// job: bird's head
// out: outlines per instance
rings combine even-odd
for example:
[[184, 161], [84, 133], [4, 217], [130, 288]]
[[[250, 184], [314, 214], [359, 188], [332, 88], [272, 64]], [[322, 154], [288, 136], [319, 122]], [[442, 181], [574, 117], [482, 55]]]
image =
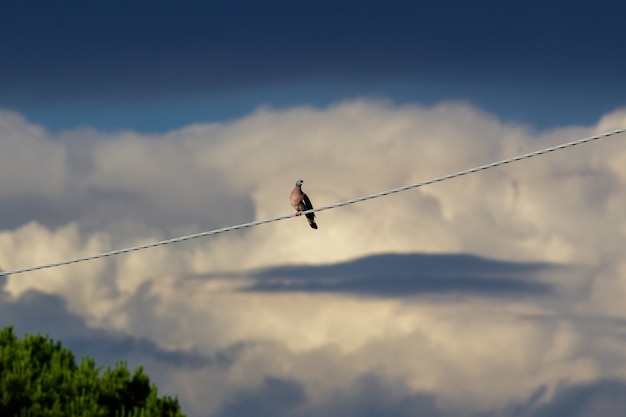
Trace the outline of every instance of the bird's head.
[[299, 180], [296, 182], [296, 186], [301, 186], [303, 184], [303, 180], [299, 179], [301, 180]]

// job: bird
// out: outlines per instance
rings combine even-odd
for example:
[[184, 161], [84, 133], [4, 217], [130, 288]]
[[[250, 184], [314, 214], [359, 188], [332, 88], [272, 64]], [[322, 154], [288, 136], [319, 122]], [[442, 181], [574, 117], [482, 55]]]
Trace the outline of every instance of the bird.
[[[296, 216], [300, 216], [302, 213], [302, 211], [313, 209], [313, 206], [307, 194], [302, 191], [301, 187], [304, 181], [300, 179], [296, 183], [290, 195], [290, 202], [292, 206], [296, 211]], [[306, 213], [305, 215], [308, 221], [311, 228], [317, 229], [318, 227], [315, 221], [315, 213]]]

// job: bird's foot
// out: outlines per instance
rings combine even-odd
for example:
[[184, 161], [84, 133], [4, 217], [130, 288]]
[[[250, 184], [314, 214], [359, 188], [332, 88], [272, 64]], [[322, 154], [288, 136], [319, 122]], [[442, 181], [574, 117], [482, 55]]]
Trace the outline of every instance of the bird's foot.
[[296, 211], [295, 215], [298, 216], [302, 215], [302, 211]]

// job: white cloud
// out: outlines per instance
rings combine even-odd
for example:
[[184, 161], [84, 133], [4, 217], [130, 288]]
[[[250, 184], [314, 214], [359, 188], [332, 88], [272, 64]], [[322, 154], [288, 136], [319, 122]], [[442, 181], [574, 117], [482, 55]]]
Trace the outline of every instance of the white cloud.
[[[196, 348], [208, 354], [238, 343], [252, 344], [233, 368], [205, 373], [181, 370], [176, 376], [182, 398], [198, 409], [219, 407], [219, 399], [206, 399], [205, 392], [256, 386], [269, 374], [303, 382], [309, 400], [322, 403], [366, 373], [373, 372], [416, 391], [435, 392], [451, 407], [462, 403], [485, 409], [528, 396], [536, 387], [563, 379], [584, 381], [603, 376], [626, 376], [626, 350], [615, 342], [616, 328], [610, 327], [604, 345], [584, 343], [591, 327], [577, 318], [592, 314], [623, 318], [626, 283], [623, 243], [626, 236], [626, 154], [623, 135], [373, 201], [318, 213], [320, 229], [312, 232], [303, 219], [293, 219], [242, 231], [92, 262], [10, 277], [5, 289], [15, 297], [32, 288], [62, 296], [72, 311], [84, 317], [89, 324], [152, 339], [166, 349]], [[283, 111], [264, 109], [229, 123], [199, 124], [161, 135], [81, 130], [52, 134], [12, 113], [0, 113], [0, 196], [21, 209], [19, 214], [6, 213], [0, 235], [0, 266], [9, 269], [49, 262], [288, 213], [288, 193], [299, 177], [314, 203], [319, 206], [453, 172], [626, 125], [626, 110], [615, 111], [591, 127], [568, 127], [539, 134], [523, 126], [509, 125], [464, 103], [446, 103], [430, 108], [355, 100], [324, 109], [302, 107]], [[236, 292], [247, 281], [236, 274], [250, 269], [285, 264], [324, 264], [384, 252], [468, 253], [510, 261], [558, 262], [575, 266], [568, 273], [543, 277], [559, 287], [561, 299], [499, 302], [477, 300], [409, 302], [385, 299], [366, 299], [335, 294], [271, 294]], [[211, 273], [210, 281], [185, 278]], [[42, 214], [17, 225], [30, 212]], [[529, 320], [544, 315], [550, 320]], [[588, 281], [588, 294], [580, 291]]]
[[0, 146], [2, 155], [0, 157], [0, 195], [4, 202], [34, 196], [41, 199], [52, 199], [62, 191], [66, 181], [66, 154], [62, 145], [51, 140], [46, 131], [40, 127], [30, 124], [22, 117], [12, 112], [0, 111]]

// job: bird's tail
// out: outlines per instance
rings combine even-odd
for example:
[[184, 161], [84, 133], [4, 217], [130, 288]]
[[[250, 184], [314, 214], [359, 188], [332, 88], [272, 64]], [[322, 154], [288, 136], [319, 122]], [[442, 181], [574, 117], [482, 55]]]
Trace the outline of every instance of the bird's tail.
[[319, 228], [318, 227], [315, 221], [315, 217], [314, 213], [310, 213], [306, 214], [307, 219], [311, 228], [315, 229]]

